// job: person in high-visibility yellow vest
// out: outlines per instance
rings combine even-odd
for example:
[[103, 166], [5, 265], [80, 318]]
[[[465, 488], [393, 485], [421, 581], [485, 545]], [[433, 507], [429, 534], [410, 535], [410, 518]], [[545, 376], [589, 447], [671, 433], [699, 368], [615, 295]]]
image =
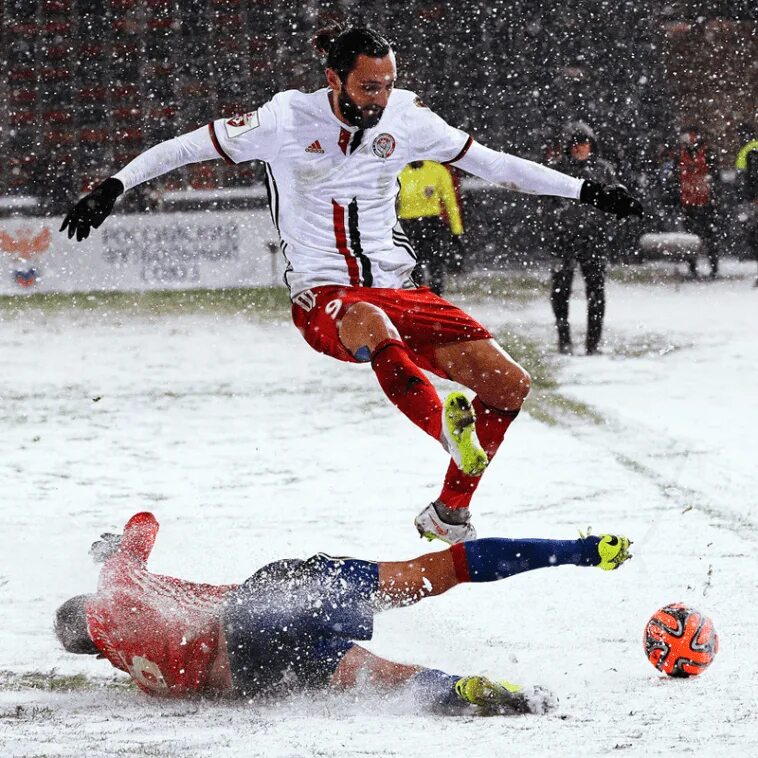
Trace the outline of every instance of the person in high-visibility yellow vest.
[[[751, 125], [743, 124], [741, 129], [743, 137], [747, 137], [747, 142], [742, 146], [737, 155], [735, 165], [739, 185], [746, 203], [738, 217], [744, 219], [744, 231], [745, 237], [757, 263], [758, 261], [758, 140], [755, 136], [755, 130]], [[755, 286], [758, 287], [758, 277], [755, 281]]]
[[[463, 228], [459, 203], [451, 175], [445, 165], [432, 161], [415, 161], [406, 166], [399, 176], [400, 186], [398, 215], [415, 251], [418, 263], [415, 274], [438, 295], [443, 293], [445, 273], [449, 262], [448, 247], [446, 238], [448, 226], [456, 243], [460, 247]], [[447, 218], [447, 224], [443, 217], [443, 211]]]

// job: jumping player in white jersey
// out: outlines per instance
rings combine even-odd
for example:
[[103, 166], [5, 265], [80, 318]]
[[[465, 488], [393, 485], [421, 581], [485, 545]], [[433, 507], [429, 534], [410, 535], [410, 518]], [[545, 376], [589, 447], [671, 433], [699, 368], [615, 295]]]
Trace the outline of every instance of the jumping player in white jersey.
[[[620, 186], [605, 186], [577, 179], [511, 155], [486, 148], [430, 111], [414, 93], [396, 88], [395, 57], [389, 41], [371, 29], [332, 26], [316, 34], [315, 45], [326, 57], [327, 88], [311, 93], [284, 91], [256, 110], [231, 119], [223, 119], [150, 148], [78, 202], [61, 226], [80, 241], [105, 220], [121, 192], [181, 166], [219, 157], [236, 164], [258, 159], [265, 162], [271, 210], [286, 261], [285, 281], [291, 293], [293, 321], [311, 348], [346, 362], [369, 362], [389, 400], [452, 455], [440, 495], [416, 517], [415, 524], [420, 534], [452, 544], [476, 538], [468, 507], [479, 480], [530, 390], [530, 375], [497, 344], [490, 332], [463, 311], [410, 280], [416, 257], [397, 220], [398, 175], [410, 161], [431, 160], [453, 165], [479, 177], [521, 192], [572, 198], [620, 216], [642, 215], [641, 205]], [[456, 381], [477, 394], [471, 403], [462, 392], [453, 392], [443, 403], [423, 371]]]

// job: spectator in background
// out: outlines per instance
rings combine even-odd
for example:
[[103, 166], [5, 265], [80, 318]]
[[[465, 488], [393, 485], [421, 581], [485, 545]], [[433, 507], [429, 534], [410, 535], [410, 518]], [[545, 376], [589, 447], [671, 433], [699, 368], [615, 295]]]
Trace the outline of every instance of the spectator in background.
[[[735, 166], [742, 197], [746, 203], [744, 218], [746, 237], [756, 260], [758, 263], [758, 141], [755, 130], [751, 125], [743, 124], [741, 130], [744, 143], [737, 155]], [[758, 287], [758, 277], [755, 282], [755, 286]], [[742, 212], [739, 219], [743, 219]]]
[[398, 216], [403, 222], [403, 229], [408, 235], [417, 256], [418, 264], [414, 272], [415, 277], [438, 295], [443, 294], [445, 275], [450, 263], [447, 228], [451, 232], [456, 245], [460, 248], [463, 229], [459, 204], [450, 172], [441, 163], [426, 160], [412, 162], [404, 168], [399, 177], [400, 187]]
[[546, 139], [542, 146], [542, 162], [546, 165], [553, 167], [561, 164], [563, 157], [563, 147], [561, 141], [556, 137]]
[[[716, 172], [714, 158], [703, 137], [695, 127], [687, 127], [680, 130], [680, 143], [674, 162], [671, 189], [671, 199], [677, 207], [679, 216], [685, 231], [698, 235], [709, 261], [711, 278], [718, 276], [719, 255], [714, 233], [715, 213], [715, 180]], [[690, 272], [694, 279], [697, 275], [697, 259], [693, 257], [689, 259]]]
[[[605, 309], [605, 275], [610, 229], [597, 211], [581, 216], [573, 212], [568, 203], [560, 201], [553, 228], [552, 251], [557, 259], [552, 275], [551, 302], [557, 325], [559, 351], [567, 355], [573, 352], [569, 321], [569, 305], [575, 268], [578, 263], [585, 281], [588, 315], [585, 348], [588, 355], [598, 354]], [[600, 157], [596, 136], [586, 123], [579, 121], [568, 124], [564, 130], [564, 154], [558, 169], [590, 181], [605, 183], [615, 183], [616, 174], [611, 164]]]

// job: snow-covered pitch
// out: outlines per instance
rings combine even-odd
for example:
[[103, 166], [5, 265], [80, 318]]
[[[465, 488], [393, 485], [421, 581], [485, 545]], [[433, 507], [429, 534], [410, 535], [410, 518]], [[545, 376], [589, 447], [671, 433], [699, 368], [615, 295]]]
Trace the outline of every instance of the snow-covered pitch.
[[[215, 308], [213, 297], [159, 303], [160, 311], [126, 298], [85, 298], [29, 307], [1, 303], [0, 566], [0, 755], [408, 756], [758, 754], [757, 469], [758, 291], [752, 287], [753, 264], [724, 263], [725, 279], [688, 283], [675, 276], [610, 281], [604, 356], [555, 357], [553, 326], [545, 289], [511, 288], [508, 277], [451, 295], [483, 320], [535, 375], [537, 387], [486, 476], [473, 505], [480, 536], [574, 537], [580, 528], [625, 533], [635, 540], [633, 560], [616, 573], [566, 567], [526, 573], [500, 583], [461, 586], [444, 596], [379, 616], [371, 650], [395, 660], [546, 685], [561, 698], [558, 710], [546, 716], [451, 719], [417, 714], [410, 703], [375, 695], [299, 698], [273, 706], [156, 701], [141, 695], [102, 662], [67, 655], [55, 645], [51, 613], [65, 597], [93, 588], [97, 573], [86, 552], [100, 532], [117, 530], [136, 510], [151, 509], [162, 523], [151, 569], [211, 583], [241, 581], [267, 561], [322, 552], [378, 559], [405, 559], [431, 549], [416, 536], [412, 517], [436, 495], [447, 457], [385, 400], [369, 367], [343, 365], [311, 351], [288, 320], [286, 310]], [[686, 601], [713, 617], [722, 647], [711, 668], [696, 680], [665, 680], [644, 658], [641, 632], [652, 611], [672, 601]], [[571, 314], [578, 342], [583, 334], [584, 300], [575, 296]]]

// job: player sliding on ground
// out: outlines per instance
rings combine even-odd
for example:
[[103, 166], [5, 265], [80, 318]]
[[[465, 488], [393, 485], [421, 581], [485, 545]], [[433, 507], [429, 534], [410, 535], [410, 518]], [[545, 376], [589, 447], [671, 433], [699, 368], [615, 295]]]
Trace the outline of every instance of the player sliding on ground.
[[[395, 57], [389, 41], [371, 29], [332, 27], [317, 34], [316, 47], [325, 55], [327, 87], [308, 94], [293, 90], [280, 93], [256, 110], [231, 119], [221, 119], [147, 150], [81, 200], [66, 217], [61, 228], [80, 241], [105, 220], [121, 192], [181, 166], [220, 157], [235, 164], [256, 160], [265, 162], [271, 211], [286, 262], [285, 281], [291, 293], [293, 322], [312, 348], [344, 362], [370, 362], [381, 386], [392, 403], [452, 456], [439, 497], [415, 518], [420, 534], [454, 543], [477, 537], [467, 509], [481, 476], [530, 390], [530, 377], [476, 320], [424, 287], [416, 287], [410, 277], [417, 260], [397, 220], [398, 175], [410, 161], [439, 161], [517, 191], [576, 199], [621, 217], [642, 212], [641, 205], [622, 188], [584, 181], [482, 145], [429, 110], [413, 92], [395, 88]], [[423, 371], [456, 381], [477, 394], [472, 403], [459, 391], [442, 401]]]
[[287, 695], [308, 689], [345, 689], [370, 685], [382, 691], [405, 691], [419, 708], [448, 713], [475, 711], [490, 713], [544, 712], [553, 699], [546, 691], [475, 676], [458, 676], [416, 666], [399, 664], [377, 657], [354, 642], [372, 638], [374, 614], [382, 610], [405, 606], [442, 593], [463, 582], [489, 582], [543, 567], [570, 565], [615, 569], [630, 557], [628, 538], [613, 536], [587, 536], [577, 540], [487, 539], [468, 541], [443, 551], [400, 562], [375, 562], [318, 554], [306, 560], [283, 560], [266, 565], [241, 585], [198, 584], [151, 573], [145, 567], [159, 528], [154, 515], [144, 512], [131, 517], [122, 535], [105, 534], [90, 549], [95, 560], [104, 562], [96, 593], [69, 598], [56, 612], [55, 631], [62, 645], [68, 652], [99, 655], [130, 675], [139, 688], [150, 694], [174, 698], [199, 696], [256, 698]]

